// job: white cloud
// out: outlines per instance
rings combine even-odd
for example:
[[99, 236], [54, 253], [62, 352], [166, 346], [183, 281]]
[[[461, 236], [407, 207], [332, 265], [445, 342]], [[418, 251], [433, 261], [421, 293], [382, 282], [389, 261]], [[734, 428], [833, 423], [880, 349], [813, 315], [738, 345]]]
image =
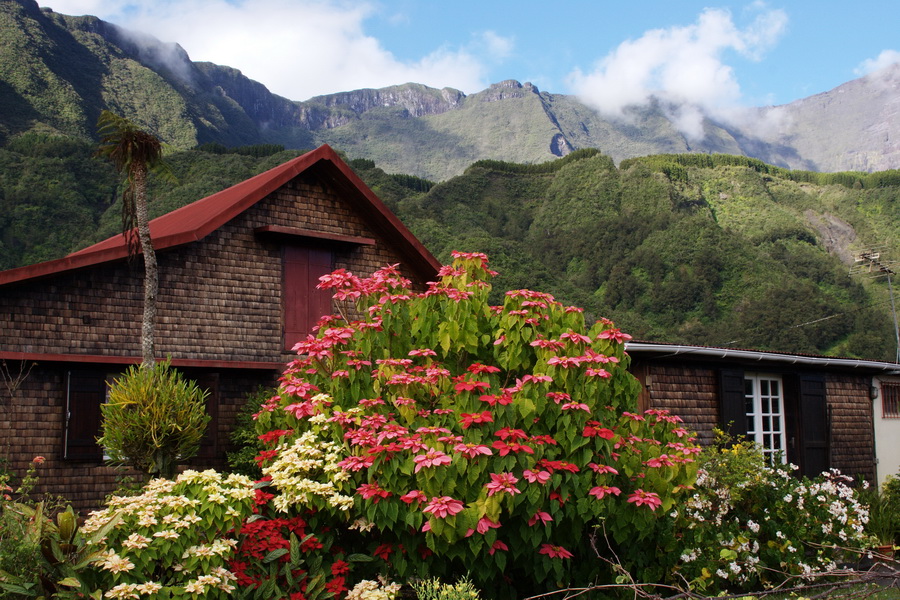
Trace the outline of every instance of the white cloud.
[[593, 71], [586, 73], [576, 70], [568, 77], [572, 87], [584, 102], [609, 116], [623, 116], [625, 107], [647, 104], [654, 96], [674, 105], [669, 116], [685, 134], [695, 138], [702, 137], [702, 118], [703, 112], [725, 118], [740, 103], [741, 90], [733, 70], [722, 58], [726, 51], [733, 51], [751, 60], [759, 60], [768, 49], [777, 42], [787, 26], [787, 17], [784, 11], [767, 9], [758, 3], [752, 7], [757, 14], [752, 23], [743, 30], [735, 25], [729, 12], [721, 9], [705, 9], [693, 25], [647, 31], [641, 38], [624, 42], [598, 62]]
[[896, 63], [900, 63], [900, 52], [888, 49], [881, 52], [876, 58], [863, 61], [854, 71], [858, 75], [863, 76], [878, 71]]
[[509, 55], [512, 41], [490, 32], [484, 33], [467, 48], [439, 47], [416, 61], [401, 61], [384, 48], [378, 40], [364, 32], [364, 21], [372, 16], [375, 7], [367, 3], [335, 0], [133, 0], [124, 3], [112, 0], [45, 0], [53, 3], [53, 9], [64, 14], [93, 14], [127, 28], [150, 34], [165, 42], [178, 42], [194, 61], [209, 61], [239, 69], [246, 76], [262, 83], [275, 93], [296, 100], [305, 100], [311, 96], [363, 88], [415, 82], [435, 87], [454, 87], [467, 92], [479, 91], [488, 85], [486, 64], [478, 51], [485, 47], [491, 48], [494, 58]]

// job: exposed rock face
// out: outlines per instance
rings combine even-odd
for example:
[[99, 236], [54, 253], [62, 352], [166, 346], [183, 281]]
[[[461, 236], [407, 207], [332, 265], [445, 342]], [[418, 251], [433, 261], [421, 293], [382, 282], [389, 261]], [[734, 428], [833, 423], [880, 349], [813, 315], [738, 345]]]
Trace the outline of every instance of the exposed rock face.
[[324, 111], [317, 111], [315, 107], [347, 109], [358, 116], [377, 107], [393, 107], [400, 106], [406, 110], [409, 116], [415, 118], [443, 113], [457, 108], [466, 96], [461, 91], [450, 88], [438, 90], [420, 84], [409, 83], [380, 89], [364, 89], [314, 97], [307, 101], [298, 103], [301, 107], [302, 123], [314, 129], [324, 126], [330, 128], [346, 123], [347, 117], [330, 119], [325, 116]]

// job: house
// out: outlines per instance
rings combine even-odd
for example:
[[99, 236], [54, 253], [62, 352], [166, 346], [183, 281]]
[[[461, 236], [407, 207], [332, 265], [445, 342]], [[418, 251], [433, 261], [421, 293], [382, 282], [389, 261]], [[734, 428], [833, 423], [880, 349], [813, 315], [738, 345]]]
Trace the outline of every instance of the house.
[[877, 463], [877, 478], [880, 486], [890, 474], [900, 478], [900, 377], [893, 377], [886, 374], [876, 377], [873, 393], [875, 397], [873, 404], [873, 413]]
[[[321, 315], [333, 313], [330, 294], [315, 289], [319, 276], [341, 267], [365, 275], [387, 264], [400, 263], [403, 274], [423, 289], [441, 265], [330, 148], [325, 145], [287, 163], [151, 221], [150, 227], [159, 261], [160, 282], [156, 351], [210, 392], [208, 409], [212, 419], [196, 466], [222, 466], [231, 422], [250, 391], [273, 384], [289, 359], [293, 344], [307, 334]], [[141, 360], [139, 337], [143, 298], [143, 270], [139, 259], [129, 266], [124, 236], [119, 235], [60, 259], [0, 272], [0, 441], [0, 457], [8, 456], [9, 467], [21, 476], [34, 456], [44, 456], [39, 491], [62, 495], [79, 509], [95, 506], [116, 484], [116, 471], [103, 463], [103, 452], [96, 442], [108, 379]]]
[[[641, 407], [666, 409], [682, 417], [690, 428], [698, 432], [701, 442], [712, 442], [714, 428], [726, 429], [759, 442], [766, 454], [784, 450], [787, 461], [799, 466], [801, 474], [811, 476], [833, 467], [846, 474], [872, 481], [898, 469], [897, 442], [876, 429], [878, 409], [872, 403], [890, 396], [885, 405], [896, 414], [900, 387], [900, 364], [874, 361], [719, 348], [628, 341], [626, 348], [632, 359], [631, 371], [644, 385], [640, 399]], [[895, 437], [900, 423], [899, 418], [892, 424]]]

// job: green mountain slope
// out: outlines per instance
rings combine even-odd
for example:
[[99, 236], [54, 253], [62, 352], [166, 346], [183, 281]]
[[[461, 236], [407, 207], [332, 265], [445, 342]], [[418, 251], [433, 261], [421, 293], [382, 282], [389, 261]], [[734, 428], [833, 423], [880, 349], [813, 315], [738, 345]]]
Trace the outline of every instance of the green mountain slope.
[[878, 243], [897, 244], [897, 172], [876, 175], [845, 174], [841, 177], [785, 171], [739, 157], [660, 156], [629, 160], [617, 168], [607, 155], [575, 153], [544, 168], [486, 162], [473, 165], [465, 174], [433, 187], [428, 193], [409, 195], [395, 203], [398, 213], [431, 250], [445, 261], [452, 249], [487, 252], [499, 273], [498, 288], [533, 287], [552, 290], [563, 300], [585, 307], [593, 316], [608, 316], [640, 339], [891, 359], [895, 351], [885, 282], [853, 278], [841, 256], [852, 261], [853, 251]]

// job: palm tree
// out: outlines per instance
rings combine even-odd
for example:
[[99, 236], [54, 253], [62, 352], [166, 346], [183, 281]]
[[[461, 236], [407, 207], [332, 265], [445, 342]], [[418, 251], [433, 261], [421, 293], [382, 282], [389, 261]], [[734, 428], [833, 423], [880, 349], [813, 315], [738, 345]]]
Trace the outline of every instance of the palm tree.
[[152, 171], [168, 177], [172, 177], [169, 167], [162, 159], [163, 145], [157, 137], [140, 129], [132, 122], [105, 109], [98, 120], [98, 132], [100, 136], [100, 144], [97, 154], [111, 160], [118, 170], [126, 175], [126, 185], [123, 196], [122, 226], [130, 256], [142, 253], [145, 268], [144, 281], [144, 301], [141, 336], [142, 367], [152, 368], [155, 364], [155, 329], [158, 287], [158, 266], [150, 235], [148, 211], [147, 190], [148, 175]]

